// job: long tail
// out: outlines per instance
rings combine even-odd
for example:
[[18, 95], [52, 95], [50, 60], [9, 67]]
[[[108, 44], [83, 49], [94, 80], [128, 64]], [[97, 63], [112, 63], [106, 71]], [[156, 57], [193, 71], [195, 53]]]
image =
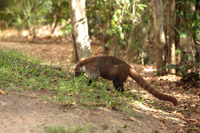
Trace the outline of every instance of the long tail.
[[178, 102], [176, 98], [172, 96], [171, 96], [161, 93], [156, 90], [143, 79], [134, 69], [130, 68], [129, 71], [129, 76], [133, 79], [143, 88], [157, 98], [161, 100], [168, 101], [172, 102], [174, 105], [175, 107], [178, 103]]

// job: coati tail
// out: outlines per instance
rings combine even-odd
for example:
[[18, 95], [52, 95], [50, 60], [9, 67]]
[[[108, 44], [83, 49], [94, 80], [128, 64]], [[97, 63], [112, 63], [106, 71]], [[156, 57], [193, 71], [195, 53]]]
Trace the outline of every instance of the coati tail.
[[129, 71], [129, 76], [133, 79], [143, 88], [157, 98], [161, 100], [168, 101], [172, 102], [174, 105], [175, 107], [178, 103], [178, 102], [176, 98], [172, 96], [171, 96], [161, 93], [156, 90], [143, 79], [134, 69], [130, 68]]

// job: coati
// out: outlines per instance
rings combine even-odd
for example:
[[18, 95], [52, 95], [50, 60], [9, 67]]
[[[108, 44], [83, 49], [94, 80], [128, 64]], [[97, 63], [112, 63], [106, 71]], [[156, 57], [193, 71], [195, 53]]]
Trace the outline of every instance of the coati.
[[161, 100], [168, 101], [172, 102], [174, 105], [175, 106], [179, 103], [175, 97], [164, 94], [161, 93], [156, 90], [143, 79], [132, 67], [123, 61], [115, 57], [111, 56], [97, 56], [95, 57], [90, 57], [83, 60], [76, 64], [74, 71], [74, 75], [76, 76], [80, 76], [81, 74], [85, 72], [88, 76], [90, 80], [89, 81], [89, 85], [91, 84], [93, 80], [98, 78], [99, 76], [105, 79], [112, 80], [115, 87], [118, 91], [123, 92], [124, 92], [124, 88], [123, 84], [126, 80], [128, 76], [129, 76], [136, 81], [139, 85], [150, 93], [157, 98]]

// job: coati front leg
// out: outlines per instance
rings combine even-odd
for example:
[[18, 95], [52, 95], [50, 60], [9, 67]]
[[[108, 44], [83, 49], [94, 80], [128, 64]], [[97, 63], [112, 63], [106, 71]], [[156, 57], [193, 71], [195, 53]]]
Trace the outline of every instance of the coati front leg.
[[124, 87], [123, 83], [126, 79], [125, 80], [121, 79], [118, 77], [116, 77], [113, 81], [113, 83], [117, 91], [122, 92], [124, 92]]
[[93, 81], [97, 81], [98, 77], [99, 76], [95, 76], [93, 77], [89, 77], [88, 86], [90, 86], [91, 85]]
[[93, 81], [97, 81], [97, 78], [93, 79], [90, 79], [88, 82], [88, 86], [90, 86], [91, 85]]
[[88, 86], [90, 86], [92, 82], [91, 78], [88, 83]]

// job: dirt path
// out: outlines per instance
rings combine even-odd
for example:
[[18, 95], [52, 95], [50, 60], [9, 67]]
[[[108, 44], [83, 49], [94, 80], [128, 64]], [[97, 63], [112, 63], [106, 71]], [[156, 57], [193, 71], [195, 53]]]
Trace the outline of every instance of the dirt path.
[[[149, 133], [153, 132], [157, 133], [159, 132], [163, 133], [167, 132], [168, 133], [176, 131], [181, 131], [178, 129], [188, 123], [178, 118], [176, 113], [167, 113], [160, 110], [156, 110], [148, 108], [143, 105], [135, 105], [135, 108], [132, 109], [132, 113], [130, 114], [126, 112], [107, 109], [102, 108], [94, 109], [88, 109], [83, 107], [73, 106], [62, 107], [59, 105], [42, 101], [41, 102], [40, 96], [47, 95], [41, 91], [34, 91], [32, 90], [26, 93], [20, 92], [9, 91], [8, 95], [0, 95], [0, 118], [1, 122], [0, 127], [0, 133], [14, 133], [19, 132], [23, 133], [34, 132], [44, 132], [45, 129], [50, 126], [56, 126], [60, 125], [64, 126], [67, 131], [70, 132], [118, 132], [118, 133], [123, 132], [130, 133], [137, 132]], [[71, 44], [67, 45], [58, 45], [54, 44], [50, 45], [46, 44], [41, 45], [33, 44], [26, 44], [6, 42], [0, 42], [0, 47], [4, 49], [10, 49], [19, 50], [28, 55], [32, 55], [43, 60], [48, 64], [52, 62], [56, 64], [60, 64], [64, 66], [70, 62], [66, 59], [71, 59], [72, 55], [72, 48]]]
[[[128, 133], [137, 132], [143, 132], [145, 133], [150, 132], [154, 132], [158, 131], [163, 133], [168, 132], [173, 132], [173, 130], [169, 131], [180, 124], [184, 124], [184, 122], [176, 119], [174, 114], [165, 114], [161, 112], [155, 111], [144, 111], [136, 108], [132, 110], [136, 113], [131, 117], [130, 114], [122, 111], [116, 111], [102, 108], [90, 110], [83, 107], [67, 106], [69, 107], [62, 107], [56, 104], [48, 103], [40, 100], [36, 95], [42, 95], [42, 93], [38, 91], [37, 92], [31, 91], [24, 94], [20, 92], [20, 96], [17, 92], [9, 92], [9, 94], [5, 96], [0, 95], [0, 118], [1, 122], [0, 127], [1, 130], [0, 133], [18, 133], [22, 132], [26, 133], [31, 132], [43, 132], [49, 126], [63, 125], [67, 130], [76, 131], [77, 127], [79, 131], [88, 132], [104, 132], [108, 131], [115, 132], [120, 131]], [[160, 121], [165, 120], [165, 124]]]

